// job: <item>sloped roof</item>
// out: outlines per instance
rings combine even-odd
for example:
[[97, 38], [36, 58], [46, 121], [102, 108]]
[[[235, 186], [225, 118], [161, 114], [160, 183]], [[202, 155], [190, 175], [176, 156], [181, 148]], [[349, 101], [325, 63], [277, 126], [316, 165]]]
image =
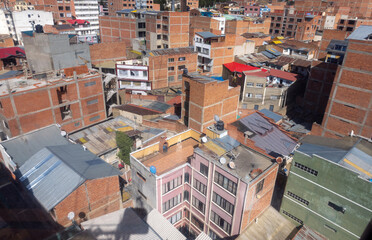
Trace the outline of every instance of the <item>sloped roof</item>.
[[110, 165], [90, 152], [83, 149], [80, 145], [72, 144], [67, 145], [51, 146], [43, 148], [27, 160], [15, 173], [18, 178], [22, 183], [41, 204], [45, 209], [49, 211], [70, 194], [86, 180], [101, 178], [109, 176], [120, 175], [120, 171], [114, 168]]
[[283, 119], [283, 116], [282, 116], [271, 111], [267, 109], [263, 109], [259, 111], [267, 117], [271, 119], [275, 122], [277, 122]]
[[362, 25], [353, 31], [347, 38], [347, 39], [352, 40], [365, 40], [369, 37], [368, 36], [372, 34], [372, 26]]
[[291, 81], [296, 81], [297, 79], [297, 74], [292, 73], [279, 70], [275, 69], [271, 69], [267, 72], [272, 76], [277, 77], [283, 79]]
[[144, 116], [147, 115], [156, 115], [161, 113], [161, 112], [139, 106], [132, 104], [124, 104], [126, 105], [122, 105], [113, 107], [113, 108], [133, 113]]
[[42, 149], [47, 146], [62, 145], [69, 144], [69, 141], [61, 135], [60, 129], [55, 125], [51, 125], [44, 128], [18, 136], [14, 138], [1, 142], [1, 144], [5, 149], [12, 159], [12, 161], [20, 167], [32, 156]]
[[258, 113], [257, 112], [243, 118], [237, 121], [242, 125], [239, 130], [244, 132], [248, 131], [252, 133], [250, 139], [254, 141], [256, 146], [264, 149], [266, 153], [272, 156], [276, 157], [279, 155], [286, 156], [290, 154], [294, 149], [297, 143], [291, 138], [283, 132], [276, 125], [271, 123]]
[[252, 66], [239, 63], [235, 62], [232, 62], [230, 63], [223, 64], [224, 66], [232, 72], [240, 72], [254, 70], [260, 69]]
[[7, 57], [14, 56], [21, 57], [25, 57], [25, 53], [24, 49], [23, 49], [19, 47], [11, 47], [7, 48], [0, 48], [0, 59], [9, 58]]
[[206, 39], [214, 37], [219, 37], [219, 36], [212, 33], [208, 31], [209, 32], [196, 32], [196, 34], [197, 34], [203, 38]]

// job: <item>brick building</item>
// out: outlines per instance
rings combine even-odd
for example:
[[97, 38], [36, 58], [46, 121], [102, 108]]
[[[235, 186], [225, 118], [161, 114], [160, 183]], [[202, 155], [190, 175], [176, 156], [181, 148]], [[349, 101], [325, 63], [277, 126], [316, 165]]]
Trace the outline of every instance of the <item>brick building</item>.
[[171, 12], [167, 11], [165, 12], [160, 12], [156, 14], [148, 14], [146, 17], [146, 48], [149, 50], [163, 49], [172, 48], [180, 48], [189, 46], [189, 33], [190, 17], [188, 12]]
[[[18, 181], [34, 196], [44, 209], [50, 213], [56, 222], [63, 226], [67, 226], [73, 224], [68, 218], [68, 214], [73, 211], [75, 214], [74, 220], [79, 222], [103, 215], [121, 208], [121, 199], [119, 179], [120, 171], [116, 169], [89, 151], [77, 144], [73, 144], [66, 138], [61, 136], [61, 132], [56, 125], [52, 125], [11, 139], [1, 143], [1, 149], [2, 157], [6, 166], [14, 173]], [[22, 153], [18, 150], [22, 148]]]
[[99, 16], [100, 28], [100, 38], [102, 43], [115, 42], [123, 41], [127, 46], [131, 46], [132, 39], [136, 38], [138, 33], [136, 23], [136, 19], [127, 17], [111, 16]]
[[140, 60], [128, 60], [120, 62], [116, 65], [119, 82], [119, 88], [128, 90], [135, 94], [144, 94], [151, 90], [172, 87], [180, 87], [182, 84], [182, 75], [185, 69], [191, 72], [195, 72], [197, 67], [197, 54], [192, 47], [163, 49], [150, 51]]
[[241, 145], [227, 134], [227, 130], [216, 130], [213, 126], [205, 130], [207, 136], [191, 129], [169, 138], [163, 139], [158, 143], [131, 153], [131, 164], [133, 171], [133, 186], [135, 194], [138, 195], [136, 204], [145, 208], [155, 208], [176, 227], [188, 237], [196, 236], [201, 232], [205, 232], [213, 239], [223, 238], [238, 235], [264, 211], [270, 205], [278, 169], [278, 165], [271, 157]]
[[0, 34], [0, 48], [3, 48], [14, 47], [14, 43], [13, 39], [10, 35], [4, 34]]
[[182, 84], [183, 88], [182, 101], [182, 106], [183, 106], [181, 115], [185, 125], [198, 131], [204, 131], [206, 128], [214, 123], [214, 116], [218, 115], [220, 119], [228, 123], [233, 121], [237, 118], [237, 113], [240, 89], [239, 87], [231, 88], [228, 81], [218, 81], [210, 77], [203, 76], [198, 74], [189, 74], [183, 76]]
[[181, 10], [182, 12], [189, 11], [193, 9], [198, 9], [199, 7], [199, 0], [182, 0], [180, 1], [181, 3]]
[[311, 1], [303, 0], [295, 0], [294, 3], [294, 7], [299, 11], [321, 11], [323, 12], [328, 11], [336, 13], [340, 11], [343, 11], [345, 15], [349, 15], [351, 17], [366, 18], [370, 18], [372, 13], [372, 2], [369, 0], [356, 0], [352, 1], [348, 0], [335, 0], [331, 1], [315, 0]]
[[317, 30], [321, 30], [323, 25], [322, 23], [321, 12], [316, 12], [314, 11], [310, 13], [302, 11], [292, 8], [287, 8], [283, 10], [279, 10], [265, 14], [265, 18], [271, 18], [271, 21], [269, 33], [275, 36], [279, 36], [278, 35], [290, 38], [295, 38], [296, 40], [309, 41], [313, 40], [315, 36]]
[[245, 5], [244, 15], [246, 16], [255, 17], [259, 17], [260, 15], [260, 11], [261, 7], [259, 6], [251, 5], [247, 5], [246, 7]]
[[119, 11], [125, 9], [133, 10], [138, 9], [142, 9], [152, 11], [160, 11], [160, 4], [156, 4], [154, 0], [107, 0], [108, 10], [108, 15], [112, 16], [116, 16], [118, 10]]
[[226, 33], [235, 34], [240, 35], [248, 32], [249, 33], [260, 33], [269, 34], [270, 26], [271, 22], [272, 22], [270, 18], [259, 18], [252, 20], [253, 19], [249, 19], [239, 20], [240, 19], [228, 20], [226, 22]]
[[93, 66], [101, 63], [110, 61], [111, 62], [115, 62], [126, 58], [127, 49], [127, 45], [123, 41], [121, 42], [110, 42], [94, 44], [89, 46], [91, 58], [91, 61]]
[[372, 32], [372, 26], [361, 26], [348, 37], [348, 45], [343, 63], [337, 74], [333, 83], [324, 117], [321, 126], [314, 125], [312, 132], [315, 134], [327, 137], [334, 137], [336, 138], [349, 135], [351, 131], [357, 134], [371, 139], [372, 133], [371, 109], [372, 99], [371, 76], [371, 66], [370, 55], [372, 51], [370, 40]]
[[217, 17], [197, 16], [192, 16], [191, 14], [190, 18], [190, 22], [189, 35], [190, 46], [193, 45], [193, 40], [196, 32], [211, 32], [217, 35], [224, 34], [225, 34], [225, 22], [226, 22], [224, 17]]
[[86, 66], [81, 67], [68, 68], [61, 72], [62, 76], [56, 76], [46, 79], [29, 79], [25, 77], [14, 78], [6, 80], [0, 88], [1, 115], [2, 124], [1, 129], [4, 135], [8, 137], [12, 137], [29, 132], [33, 130], [53, 124], [60, 124], [63, 130], [68, 132], [76, 130], [100, 121], [106, 119], [105, 102], [101, 75], [97, 72], [92, 70], [88, 70]]
[[207, 72], [210, 74], [220, 76], [222, 73], [222, 64], [228, 63], [233, 61], [235, 55], [240, 54], [246, 54], [254, 52], [254, 42], [245, 40], [247, 39], [242, 36], [239, 36], [235, 34], [216, 35], [210, 32], [196, 32], [194, 39], [194, 48], [198, 53], [198, 67], [200, 71]]

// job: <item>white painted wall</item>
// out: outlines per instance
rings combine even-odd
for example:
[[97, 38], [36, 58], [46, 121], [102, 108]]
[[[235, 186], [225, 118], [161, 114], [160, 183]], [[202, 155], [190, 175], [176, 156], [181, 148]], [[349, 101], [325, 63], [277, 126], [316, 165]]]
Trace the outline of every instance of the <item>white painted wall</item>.
[[44, 26], [46, 24], [52, 25], [54, 24], [52, 12], [41, 11], [37, 10], [26, 10], [28, 11], [13, 12], [13, 18], [16, 31], [16, 33], [21, 44], [23, 45], [22, 38], [22, 31], [29, 31], [33, 30], [33, 26], [40, 25]]

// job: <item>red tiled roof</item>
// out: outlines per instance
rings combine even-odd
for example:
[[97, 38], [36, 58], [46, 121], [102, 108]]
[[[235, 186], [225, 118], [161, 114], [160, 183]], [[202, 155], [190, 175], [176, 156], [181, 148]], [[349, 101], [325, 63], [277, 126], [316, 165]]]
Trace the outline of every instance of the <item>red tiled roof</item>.
[[76, 19], [72, 20], [67, 20], [68, 22], [72, 24], [76, 24], [76, 23], [80, 25], [85, 24], [83, 23], [88, 23], [89, 25], [89, 21], [84, 20], [80, 19]]
[[287, 80], [292, 81], [296, 81], [297, 79], [297, 74], [287, 72], [275, 69], [270, 69], [268, 73], [272, 76], [281, 78]]
[[224, 66], [232, 72], [239, 72], [255, 70], [259, 69], [259, 68], [247, 65], [241, 64], [236, 62], [232, 62], [230, 63], [224, 64]]
[[18, 47], [12, 47], [8, 48], [0, 48], [0, 59], [2, 59], [6, 58], [10, 56], [23, 56], [21, 55], [25, 56], [25, 52], [22, 48]]

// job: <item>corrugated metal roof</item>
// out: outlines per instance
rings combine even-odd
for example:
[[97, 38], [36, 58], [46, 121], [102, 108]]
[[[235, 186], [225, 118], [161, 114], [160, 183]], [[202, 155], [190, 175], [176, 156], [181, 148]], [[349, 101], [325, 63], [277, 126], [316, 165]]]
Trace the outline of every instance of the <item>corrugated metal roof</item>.
[[72, 192], [86, 180], [91, 179], [101, 178], [109, 176], [120, 175], [120, 171], [110, 165], [90, 152], [83, 149], [80, 145], [72, 144], [67, 145], [53, 146], [45, 147], [36, 153], [31, 157], [17, 170], [16, 174], [22, 183], [48, 211], [55, 206]]
[[347, 39], [360, 40], [366, 40], [367, 37], [371, 34], [372, 34], [372, 26], [362, 25], [352, 32]]
[[288, 156], [294, 149], [296, 145], [296, 142], [280, 130], [280, 129], [273, 125], [258, 113], [257, 112], [239, 120], [239, 122], [249, 129], [249, 130], [255, 134], [249, 138], [254, 141], [256, 146], [264, 149], [266, 153], [270, 155], [275, 157], [279, 155]]
[[259, 111], [264, 114], [267, 117], [271, 119], [275, 122], [277, 123], [279, 121], [283, 119], [283, 117], [282, 116], [271, 111], [267, 109], [263, 109]]
[[221, 138], [216, 138], [212, 140], [214, 142], [221, 147], [227, 151], [227, 152], [230, 151], [235, 148], [239, 146], [241, 144], [238, 141], [228, 135]]
[[219, 37], [219, 36], [214, 34], [210, 32], [198, 32], [195, 34], [197, 34], [203, 38], [206, 39], [214, 37]]
[[146, 218], [146, 222], [149, 224], [152, 229], [154, 229], [157, 234], [161, 236], [162, 239], [186, 240], [186, 237], [182, 234], [166, 219], [155, 209], [148, 214]]
[[194, 240], [212, 240], [206, 233], [202, 232], [197, 236], [198, 237]]
[[22, 135], [16, 137], [2, 142], [1, 145], [5, 148], [6, 152], [10, 155], [13, 161], [20, 167], [32, 156], [46, 146], [60, 145], [64, 145], [69, 144], [68, 140], [61, 136], [61, 131], [56, 125], [52, 125], [47, 127], [39, 129], [39, 130]]
[[310, 228], [305, 225], [304, 224], [301, 228], [292, 239], [293, 240], [324, 240], [329, 239]]
[[83, 177], [78, 174], [51, 152], [48, 148], [44, 148], [33, 156], [21, 167], [17, 170], [17, 176], [25, 187], [30, 191], [46, 210], [50, 210], [71, 193], [71, 192], [85, 181]]

